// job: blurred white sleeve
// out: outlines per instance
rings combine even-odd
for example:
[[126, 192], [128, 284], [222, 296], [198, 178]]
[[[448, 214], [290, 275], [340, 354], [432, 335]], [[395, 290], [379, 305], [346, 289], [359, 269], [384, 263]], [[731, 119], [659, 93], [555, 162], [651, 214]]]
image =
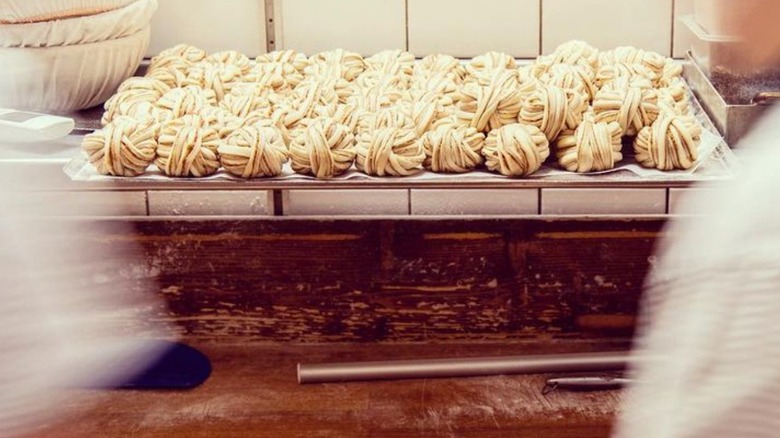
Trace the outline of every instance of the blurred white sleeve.
[[628, 395], [625, 407], [614, 436], [659, 438], [780, 437], [780, 108], [775, 108], [756, 127], [752, 135], [741, 146], [752, 148], [762, 157], [756, 162], [748, 162], [739, 179], [723, 188], [707, 191], [685, 200], [685, 209], [706, 215], [676, 221], [669, 227], [658, 253], [659, 264], [648, 279], [636, 353], [655, 358], [634, 370], [638, 382]]

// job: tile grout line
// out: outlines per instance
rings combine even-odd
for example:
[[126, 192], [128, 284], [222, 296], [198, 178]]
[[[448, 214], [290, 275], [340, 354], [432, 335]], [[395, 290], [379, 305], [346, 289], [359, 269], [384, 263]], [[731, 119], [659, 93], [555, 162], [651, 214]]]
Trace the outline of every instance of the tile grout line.
[[543, 25], [544, 27], [543, 20], [543, 0], [539, 0], [539, 26], [538, 47], [537, 56], [541, 56], [543, 53]]
[[409, 38], [410, 40], [409, 23], [409, 0], [405, 0], [404, 2], [405, 6], [405, 40], [406, 46], [405, 50], [408, 52], [410, 49], [410, 43]]
[[412, 216], [412, 206], [411, 189], [407, 189], [407, 195], [408, 215], [411, 216]]
[[675, 27], [676, 22], [675, 18], [676, 14], [676, 6], [677, 0], [671, 0], [671, 30], [670, 53], [670, 58], [674, 58], [675, 54], [674, 52], [675, 46]]

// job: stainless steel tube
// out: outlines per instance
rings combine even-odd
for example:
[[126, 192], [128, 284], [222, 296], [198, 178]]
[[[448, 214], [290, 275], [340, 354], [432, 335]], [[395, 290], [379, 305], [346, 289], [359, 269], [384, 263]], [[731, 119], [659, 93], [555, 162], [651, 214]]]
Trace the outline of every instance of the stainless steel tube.
[[562, 355], [543, 355], [471, 358], [420, 360], [364, 362], [321, 364], [298, 364], [298, 380], [300, 384], [356, 381], [479, 376], [511, 374], [565, 373], [624, 370], [631, 359], [628, 352]]

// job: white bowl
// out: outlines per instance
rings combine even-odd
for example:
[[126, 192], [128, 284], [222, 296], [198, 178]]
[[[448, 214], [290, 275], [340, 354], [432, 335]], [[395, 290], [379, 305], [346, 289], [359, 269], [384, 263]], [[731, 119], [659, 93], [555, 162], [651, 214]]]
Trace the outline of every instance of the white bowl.
[[49, 47], [91, 43], [120, 38], [134, 34], [138, 32], [149, 24], [158, 6], [158, 0], [134, 0], [129, 4], [123, 7], [99, 14], [67, 19], [25, 24], [16, 24], [0, 25], [0, 47]]
[[102, 103], [109, 98], [119, 85], [136, 71], [148, 47], [151, 29], [147, 26], [141, 31], [127, 37], [95, 43], [45, 48], [0, 48], [0, 99], [0, 107], [45, 112], [67, 112], [91, 107]]
[[97, 14], [125, 6], [129, 4], [135, 0], [0, 0], [0, 24], [30, 23]]

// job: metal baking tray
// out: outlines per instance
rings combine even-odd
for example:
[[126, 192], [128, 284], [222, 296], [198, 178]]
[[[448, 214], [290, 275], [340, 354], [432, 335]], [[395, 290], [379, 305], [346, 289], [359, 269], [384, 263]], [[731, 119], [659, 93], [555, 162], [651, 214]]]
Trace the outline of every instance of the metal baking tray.
[[[740, 163], [692, 92], [691, 103], [694, 111], [713, 145], [711, 154], [699, 163], [695, 171], [679, 171], [665, 172], [641, 169], [640, 173], [624, 170], [607, 173], [578, 174], [560, 170], [555, 166], [553, 156], [539, 173], [523, 179], [505, 177], [482, 169], [463, 174], [437, 174], [425, 171], [414, 176], [401, 178], [368, 176], [353, 169], [341, 176], [326, 180], [319, 180], [313, 177], [294, 174], [288, 164], [281, 177], [246, 180], [231, 176], [222, 170], [207, 178], [175, 178], [163, 176], [153, 165], [146, 174], [136, 177], [111, 177], [97, 174], [84, 153], [78, 154], [65, 167], [65, 172], [73, 181], [85, 183], [85, 188], [110, 186], [122, 189], [242, 189], [263, 190], [304, 188], [311, 189], [373, 188], [404, 189], [432, 188], [449, 189], [490, 188], [550, 188], [579, 187], [607, 188], [636, 187], [646, 188], [665, 187], [686, 187], [698, 182], [727, 181], [734, 177], [740, 167]], [[100, 110], [84, 113], [78, 123], [85, 128], [99, 127]], [[625, 145], [626, 157], [622, 164], [638, 168], [629, 145]]]

